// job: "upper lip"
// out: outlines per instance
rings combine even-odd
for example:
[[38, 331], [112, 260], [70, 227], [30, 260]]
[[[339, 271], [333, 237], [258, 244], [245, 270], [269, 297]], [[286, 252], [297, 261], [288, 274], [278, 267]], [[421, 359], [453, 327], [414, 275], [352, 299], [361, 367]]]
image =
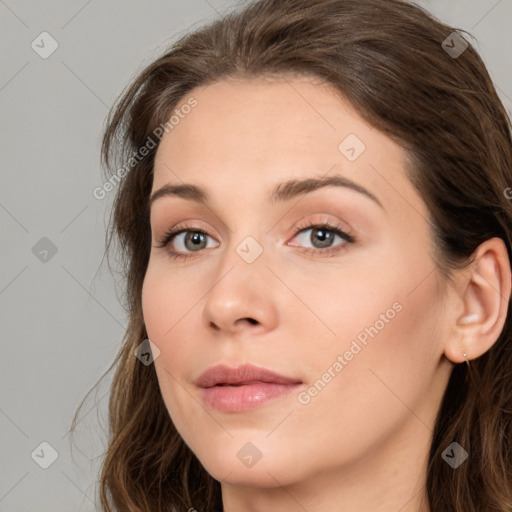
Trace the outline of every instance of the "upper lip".
[[198, 387], [207, 388], [222, 384], [247, 384], [253, 382], [258, 382], [282, 384], [298, 384], [302, 381], [281, 375], [268, 369], [247, 364], [234, 368], [223, 365], [214, 366], [205, 371], [197, 380]]

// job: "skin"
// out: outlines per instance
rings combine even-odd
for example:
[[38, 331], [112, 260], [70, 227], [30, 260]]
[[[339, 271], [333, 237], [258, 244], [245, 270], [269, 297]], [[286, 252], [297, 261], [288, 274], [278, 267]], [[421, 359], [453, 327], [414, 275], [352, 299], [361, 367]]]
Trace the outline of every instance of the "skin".
[[[166, 407], [181, 436], [211, 475], [221, 482], [224, 511], [278, 511], [408, 512], [429, 511], [419, 503], [425, 488], [425, 467], [434, 420], [454, 364], [478, 357], [492, 346], [503, 327], [510, 288], [510, 267], [503, 241], [491, 238], [478, 248], [476, 264], [456, 273], [452, 282], [442, 278], [432, 260], [426, 206], [405, 175], [405, 152], [395, 142], [366, 123], [336, 91], [308, 77], [279, 79], [227, 80], [195, 89], [180, 105], [193, 96], [199, 104], [161, 139], [155, 159], [153, 192], [168, 184], [192, 183], [206, 189], [211, 199], [206, 205], [170, 195], [156, 200], [151, 207], [152, 250], [143, 288], [143, 313], [149, 337], [161, 352], [154, 364]], [[358, 334], [375, 324], [396, 302], [403, 306], [351, 360], [306, 404], [300, 403], [296, 392], [246, 412], [222, 413], [204, 404], [194, 381], [209, 367], [221, 363], [234, 367], [248, 362], [303, 381], [300, 391], [307, 391], [347, 351]], [[383, 207], [357, 191], [342, 187], [325, 187], [287, 201], [271, 203], [267, 196], [272, 188], [284, 180], [337, 174], [351, 179], [375, 195]], [[165, 249], [156, 247], [167, 230], [185, 223], [209, 233], [199, 252], [179, 234]], [[357, 238], [354, 244], [336, 236], [330, 246], [341, 249], [327, 256], [312, 226], [331, 221]], [[349, 161], [337, 147], [350, 134], [355, 134], [367, 147], [354, 162]], [[253, 263], [245, 262], [235, 249], [250, 235], [264, 250]], [[236, 454], [249, 441], [263, 454], [254, 467], [245, 467]], [[187, 260], [171, 259], [169, 250], [192, 254]], [[476, 314], [479, 320], [463, 325], [461, 318]], [[306, 226], [300, 235], [295, 235], [298, 226]]]

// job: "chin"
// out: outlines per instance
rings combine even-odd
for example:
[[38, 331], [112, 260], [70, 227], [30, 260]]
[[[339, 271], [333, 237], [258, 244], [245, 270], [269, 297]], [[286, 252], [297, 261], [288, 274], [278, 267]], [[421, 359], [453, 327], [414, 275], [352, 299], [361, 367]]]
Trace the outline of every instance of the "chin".
[[284, 457], [274, 450], [269, 450], [265, 455], [265, 448], [258, 454], [255, 447], [249, 443], [233, 442], [230, 447], [218, 445], [218, 449], [196, 454], [199, 460], [207, 472], [215, 479], [226, 484], [259, 488], [272, 488], [282, 485], [288, 485], [300, 479], [300, 475], [294, 474], [297, 469], [304, 471], [304, 467], [297, 468], [295, 462]]

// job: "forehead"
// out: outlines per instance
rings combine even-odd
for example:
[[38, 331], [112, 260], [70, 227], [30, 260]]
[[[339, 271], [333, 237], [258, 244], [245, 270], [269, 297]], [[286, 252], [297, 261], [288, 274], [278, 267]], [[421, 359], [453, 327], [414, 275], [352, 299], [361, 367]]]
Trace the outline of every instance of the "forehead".
[[228, 161], [230, 153], [254, 161], [270, 161], [277, 158], [300, 159], [319, 150], [328, 151], [331, 156], [339, 157], [338, 145], [345, 131], [353, 130], [363, 140], [370, 128], [358, 115], [332, 88], [324, 84], [314, 83], [310, 78], [261, 78], [248, 79], [230, 79], [194, 89], [177, 107], [178, 112], [191, 96], [198, 104], [163, 137], [159, 153], [165, 155], [167, 149], [181, 158], [199, 158], [207, 152], [210, 159], [218, 157]]
[[240, 184], [240, 190], [266, 192], [274, 185], [291, 177], [319, 176], [331, 173], [341, 174], [373, 191], [385, 203], [419, 200], [405, 176], [405, 151], [391, 139], [369, 125], [345, 99], [330, 86], [306, 77], [274, 78], [230, 79], [194, 89], [176, 107], [177, 111], [193, 97], [197, 105], [179, 118], [179, 122], [162, 137], [155, 159], [153, 190], [170, 182], [177, 183], [181, 180], [221, 191], [228, 185], [231, 191], [235, 182]]

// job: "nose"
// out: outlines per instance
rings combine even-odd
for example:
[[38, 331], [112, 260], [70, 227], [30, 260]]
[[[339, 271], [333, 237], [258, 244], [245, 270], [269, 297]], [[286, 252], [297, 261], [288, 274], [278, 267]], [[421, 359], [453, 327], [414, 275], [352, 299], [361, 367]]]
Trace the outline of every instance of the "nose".
[[264, 252], [255, 260], [249, 263], [240, 256], [234, 248], [230, 248], [223, 257], [223, 261], [219, 268], [214, 282], [206, 296], [202, 313], [204, 322], [208, 329], [218, 334], [231, 335], [239, 335], [246, 332], [262, 334], [275, 328], [278, 320], [277, 295], [278, 280], [267, 266], [268, 261]]
[[[238, 319], [234, 322], [237, 324], [241, 324], [245, 322], [252, 325], [259, 325], [260, 323], [259, 321], [251, 317], [245, 317], [243, 318]], [[226, 327], [221, 327], [216, 323], [214, 321], [210, 320], [210, 324], [209, 324], [214, 330], [218, 331], [222, 329], [222, 330], [227, 331]], [[240, 327], [237, 329], [242, 330], [243, 328], [244, 327]], [[223, 324], [226, 325], [228, 324]]]

